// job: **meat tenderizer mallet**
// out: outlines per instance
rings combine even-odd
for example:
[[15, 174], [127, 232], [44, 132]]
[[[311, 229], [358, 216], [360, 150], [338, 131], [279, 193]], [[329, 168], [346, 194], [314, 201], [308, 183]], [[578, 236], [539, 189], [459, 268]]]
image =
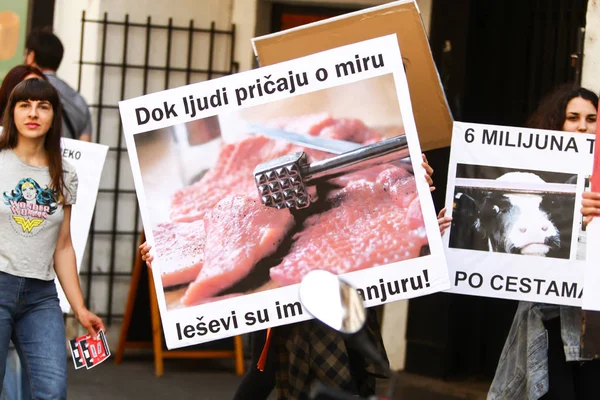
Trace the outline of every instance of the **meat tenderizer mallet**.
[[259, 164], [254, 171], [254, 177], [261, 200], [264, 205], [280, 209], [287, 208], [303, 209], [309, 207], [311, 199], [307, 190], [307, 186], [316, 184], [320, 181], [331, 179], [348, 173], [386, 163], [409, 156], [407, 140], [405, 134], [353, 150], [330, 158], [309, 164], [306, 152], [298, 152], [290, 154]]

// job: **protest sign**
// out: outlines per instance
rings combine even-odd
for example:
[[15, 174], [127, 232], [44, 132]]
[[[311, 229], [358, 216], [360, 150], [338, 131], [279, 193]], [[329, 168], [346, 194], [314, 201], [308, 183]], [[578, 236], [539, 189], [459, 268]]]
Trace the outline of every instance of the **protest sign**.
[[[421, 155], [401, 57], [395, 36], [385, 36], [259, 69], [120, 102], [120, 111], [146, 236], [153, 249], [153, 273], [167, 348], [180, 347], [309, 319], [298, 299], [298, 283], [311, 269], [325, 269], [340, 274], [362, 291], [368, 307], [448, 289], [449, 283], [435, 212], [421, 163]], [[305, 165], [303, 160], [324, 162], [345, 149], [376, 143], [380, 145], [406, 140], [409, 152], [392, 153], [396, 158], [393, 164], [384, 164], [310, 184], [310, 178], [328, 171], [316, 172], [318, 164]], [[284, 156], [289, 163], [255, 175], [255, 168], [270, 168], [262, 163]]]
[[[99, 188], [102, 171], [109, 146], [65, 138], [62, 138], [63, 159], [75, 167], [78, 177], [78, 187], [76, 204], [72, 206], [71, 217], [71, 235], [77, 263], [77, 271], [79, 272], [84, 255]], [[62, 312], [67, 314], [70, 310], [70, 306], [57, 278], [56, 283]]]
[[510, 127], [454, 122], [446, 199], [446, 207], [453, 220], [450, 230], [443, 235], [452, 287], [451, 292], [464, 294], [580, 306], [583, 289], [584, 266], [586, 262], [585, 234], [580, 208], [582, 193], [589, 182], [594, 144], [594, 135]]

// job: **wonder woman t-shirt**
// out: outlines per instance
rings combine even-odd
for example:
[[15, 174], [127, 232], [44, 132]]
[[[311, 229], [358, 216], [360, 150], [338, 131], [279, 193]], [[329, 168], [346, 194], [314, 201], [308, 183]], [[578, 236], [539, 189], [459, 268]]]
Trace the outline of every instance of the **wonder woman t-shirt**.
[[[64, 217], [63, 206], [57, 202], [58, 197], [54, 190], [49, 189], [50, 181], [49, 168], [32, 166], [24, 162], [11, 150], [2, 150], [0, 156], [0, 225], [0, 271], [16, 276], [46, 280], [53, 280], [55, 276], [53, 260], [59, 232]], [[63, 160], [63, 169], [65, 186], [68, 190], [64, 195], [66, 205], [75, 205], [78, 182], [75, 168]]]

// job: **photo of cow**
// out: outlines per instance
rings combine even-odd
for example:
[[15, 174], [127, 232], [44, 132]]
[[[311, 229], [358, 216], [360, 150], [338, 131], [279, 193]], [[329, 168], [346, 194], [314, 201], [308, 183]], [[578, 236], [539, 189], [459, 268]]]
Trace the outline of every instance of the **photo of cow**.
[[453, 218], [449, 239], [449, 247], [462, 249], [565, 259], [571, 259], [571, 254], [577, 181], [578, 175], [545, 171], [528, 170], [465, 164], [457, 164], [456, 181], [452, 214]]

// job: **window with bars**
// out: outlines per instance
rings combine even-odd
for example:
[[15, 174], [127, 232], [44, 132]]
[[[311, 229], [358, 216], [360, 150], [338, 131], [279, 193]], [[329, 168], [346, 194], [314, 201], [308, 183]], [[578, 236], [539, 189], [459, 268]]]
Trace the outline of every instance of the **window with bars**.
[[101, 19], [88, 19], [84, 10], [81, 21], [81, 42], [79, 52], [78, 90], [88, 97], [94, 128], [93, 141], [109, 146], [109, 154], [104, 167], [96, 209], [80, 274], [87, 305], [105, 319], [107, 324], [122, 317], [132, 268], [142, 228], [137, 199], [118, 112], [118, 101], [158, 91], [231, 74], [238, 71], [238, 65], [233, 58], [235, 47], [235, 26], [218, 30], [214, 21], [208, 28], [195, 26], [193, 19], [187, 26], [175, 26], [171, 17], [166, 24], [154, 23], [149, 16], [145, 22], [132, 22], [126, 14], [122, 20], [109, 19], [106, 12]]

